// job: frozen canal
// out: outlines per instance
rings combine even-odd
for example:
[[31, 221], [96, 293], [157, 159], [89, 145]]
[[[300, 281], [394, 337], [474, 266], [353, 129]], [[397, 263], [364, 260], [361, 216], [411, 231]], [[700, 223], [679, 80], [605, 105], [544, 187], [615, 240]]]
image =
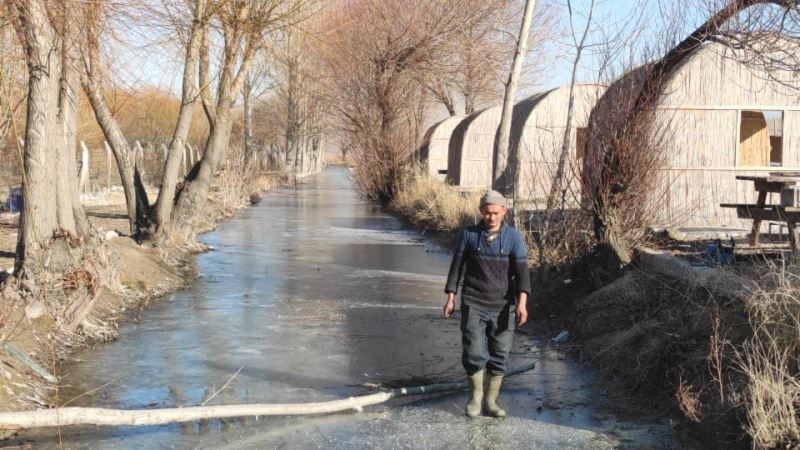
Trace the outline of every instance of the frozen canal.
[[[137, 323], [124, 324], [119, 340], [80, 354], [82, 361], [67, 367], [65, 399], [104, 386], [71, 404], [120, 408], [152, 408], [199, 405], [239, 372], [208, 404], [305, 402], [334, 399], [371, 392], [361, 386], [367, 383], [437, 380], [461, 376], [459, 319], [442, 320], [443, 288], [450, 255], [371, 204], [360, 199], [343, 169], [331, 169], [297, 187], [269, 193], [258, 206], [245, 210], [201, 239], [215, 250], [198, 257], [200, 277], [183, 290], [153, 304]], [[367, 408], [361, 413], [345, 413], [326, 416], [217, 420], [153, 427], [98, 428], [92, 427], [61, 429], [63, 448], [131, 449], [182, 448], [560, 448], [676, 448], [668, 423], [623, 417], [608, 411], [606, 396], [583, 366], [554, 351], [539, 348], [527, 335], [517, 333], [512, 368], [536, 360], [536, 370], [509, 379], [500, 397], [510, 416], [504, 422], [484, 418], [469, 420], [463, 416], [464, 392], [423, 399], [405, 399]], [[54, 428], [28, 436], [36, 447], [59, 447], [59, 434]]]

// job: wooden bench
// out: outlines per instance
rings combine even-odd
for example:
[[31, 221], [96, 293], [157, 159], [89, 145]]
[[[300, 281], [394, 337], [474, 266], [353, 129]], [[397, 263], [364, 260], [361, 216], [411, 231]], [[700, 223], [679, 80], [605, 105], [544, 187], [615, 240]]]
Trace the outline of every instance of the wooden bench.
[[720, 204], [721, 207], [737, 209], [737, 218], [754, 220], [750, 236], [750, 245], [758, 245], [761, 222], [765, 220], [772, 221], [785, 221], [789, 229], [790, 240], [793, 250], [800, 249], [800, 241], [795, 237], [794, 224], [800, 221], [800, 208], [784, 207], [777, 205], [766, 205], [768, 193], [780, 193], [782, 189], [797, 185], [800, 181], [800, 172], [790, 171], [775, 171], [765, 175], [742, 175], [736, 176], [736, 180], [752, 181], [755, 189], [758, 193], [756, 204]]
[[771, 205], [745, 204], [734, 204], [724, 203], [719, 205], [724, 208], [735, 208], [737, 212], [737, 217], [741, 219], [750, 219], [762, 221], [764, 220], [773, 221], [786, 221], [793, 216], [800, 216], [800, 207], [783, 207], [779, 205]]
[[[750, 245], [758, 245], [758, 237], [760, 225], [762, 221], [775, 221], [786, 222], [789, 234], [789, 242], [794, 255], [800, 255], [800, 212], [800, 207], [786, 207], [779, 205], [767, 205], [763, 203], [749, 204], [724, 203], [719, 205], [724, 208], [735, 208], [737, 212], [737, 217], [741, 219], [750, 219], [754, 221], [750, 239]], [[758, 199], [761, 200], [761, 194]]]

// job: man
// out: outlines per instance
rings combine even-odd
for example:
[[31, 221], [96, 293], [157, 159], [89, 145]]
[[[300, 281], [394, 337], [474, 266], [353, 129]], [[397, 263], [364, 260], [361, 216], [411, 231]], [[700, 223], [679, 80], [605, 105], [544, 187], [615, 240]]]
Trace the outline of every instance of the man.
[[[503, 222], [507, 209], [507, 201], [503, 195], [495, 191], [488, 191], [480, 200], [481, 223], [462, 230], [450, 268], [445, 291], [448, 297], [444, 309], [444, 317], [451, 317], [455, 307], [454, 303], [459, 281], [464, 274], [461, 298], [462, 364], [469, 378], [471, 397], [466, 406], [466, 415], [471, 418], [480, 415], [482, 406], [488, 416], [499, 418], [505, 417], [506, 413], [496, 404], [512, 344], [515, 325], [520, 326], [527, 321], [527, 299], [530, 292], [530, 280], [527, 268], [527, 257], [522, 237], [517, 230]], [[488, 373], [488, 382], [484, 399], [484, 371]]]

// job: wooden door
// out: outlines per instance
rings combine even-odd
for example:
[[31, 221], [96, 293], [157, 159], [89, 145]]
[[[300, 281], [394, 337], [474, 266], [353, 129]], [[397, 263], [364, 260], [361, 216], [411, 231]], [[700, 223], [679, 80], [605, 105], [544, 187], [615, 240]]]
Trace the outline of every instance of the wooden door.
[[739, 166], [769, 166], [770, 160], [770, 137], [768, 128], [763, 113], [756, 111], [741, 111], [740, 139], [738, 163]]

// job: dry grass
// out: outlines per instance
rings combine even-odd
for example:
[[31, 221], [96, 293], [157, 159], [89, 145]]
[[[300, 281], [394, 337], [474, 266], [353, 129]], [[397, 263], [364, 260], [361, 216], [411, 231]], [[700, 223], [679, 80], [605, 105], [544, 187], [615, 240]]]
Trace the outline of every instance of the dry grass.
[[700, 393], [695, 391], [692, 385], [689, 384], [684, 380], [683, 373], [679, 377], [678, 387], [676, 393], [678, 404], [681, 410], [687, 418], [694, 422], [699, 422], [702, 420], [701, 409]]
[[753, 441], [754, 446], [758, 448], [770, 448], [777, 447], [794, 448], [800, 441], [800, 423], [798, 423], [797, 409], [800, 402], [800, 384], [796, 373], [792, 373], [788, 368], [796, 362], [796, 355], [791, 355], [788, 349], [779, 347], [774, 340], [760, 338], [748, 343], [744, 348], [739, 361], [740, 366], [748, 379], [746, 408], [748, 423], [746, 428]]
[[[582, 353], [599, 370], [619, 383], [642, 394], [674, 399], [674, 404], [694, 426], [705, 443], [728, 443], [733, 448], [749, 444], [756, 448], [796, 448], [800, 443], [800, 297], [800, 266], [784, 266], [768, 262], [739, 273], [743, 289], [720, 289], [712, 284], [734, 273], [722, 272], [704, 281], [679, 279], [632, 270], [616, 281], [576, 301], [570, 327], [581, 344]], [[743, 428], [747, 434], [747, 441], [741, 433]]]
[[755, 447], [792, 447], [800, 444], [800, 417], [798, 413], [800, 400], [800, 267], [769, 264], [759, 285], [747, 299], [747, 309], [753, 334], [737, 355], [737, 365], [747, 379], [747, 429]]
[[414, 222], [441, 231], [453, 231], [469, 225], [475, 224], [479, 219], [478, 205], [481, 193], [462, 194], [452, 187], [424, 173], [417, 172], [407, 178], [407, 180], [397, 193], [392, 202], [391, 207], [409, 218]]
[[230, 215], [236, 210], [247, 206], [250, 202], [250, 194], [258, 189], [257, 184], [258, 178], [252, 165], [245, 164], [244, 150], [238, 146], [234, 146], [229, 149], [230, 152], [224, 163], [222, 168], [214, 181], [214, 186], [216, 193], [216, 199], [224, 215]]

